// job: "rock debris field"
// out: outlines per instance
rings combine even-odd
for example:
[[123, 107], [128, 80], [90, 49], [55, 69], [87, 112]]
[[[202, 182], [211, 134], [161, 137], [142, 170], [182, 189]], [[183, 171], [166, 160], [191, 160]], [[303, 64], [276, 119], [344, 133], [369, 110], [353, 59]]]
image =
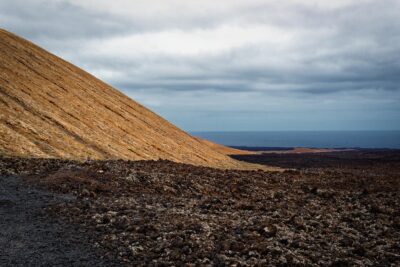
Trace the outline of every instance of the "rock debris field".
[[51, 159], [0, 158], [0, 247], [0, 266], [38, 266], [43, 265], [78, 266], [110, 266], [115, 265], [138, 266], [205, 266], [400, 266], [400, 162], [380, 160], [377, 164], [341, 168], [336, 166], [292, 169], [280, 172], [220, 170], [175, 163], [168, 161], [94, 161], [80, 162]]

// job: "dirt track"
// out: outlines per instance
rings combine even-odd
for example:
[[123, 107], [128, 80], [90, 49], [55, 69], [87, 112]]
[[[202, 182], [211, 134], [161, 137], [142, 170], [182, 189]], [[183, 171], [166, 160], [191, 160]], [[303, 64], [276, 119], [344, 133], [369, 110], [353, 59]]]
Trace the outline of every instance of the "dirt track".
[[88, 236], [72, 225], [61, 222], [59, 218], [46, 216], [44, 209], [50, 205], [58, 204], [73, 201], [75, 197], [64, 195], [56, 194], [28, 186], [21, 178], [9, 176], [10, 177], [1, 176], [0, 182], [0, 266], [103, 266], [109, 266], [113, 263], [100, 259], [100, 253], [93, 246], [88, 239]]

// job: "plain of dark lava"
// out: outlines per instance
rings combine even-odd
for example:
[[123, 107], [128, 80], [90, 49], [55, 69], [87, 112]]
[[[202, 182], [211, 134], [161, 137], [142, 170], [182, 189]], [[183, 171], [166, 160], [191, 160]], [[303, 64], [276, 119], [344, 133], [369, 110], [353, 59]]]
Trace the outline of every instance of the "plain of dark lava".
[[[250, 158], [254, 162], [268, 162], [277, 166], [295, 168], [282, 172], [220, 170], [175, 163], [168, 161], [94, 161], [80, 162], [44, 159], [0, 158], [0, 177], [21, 177], [16, 180], [5, 179], [1, 181], [3, 188], [13, 188], [12, 184], [21, 181], [34, 186], [33, 194], [29, 194], [31, 186], [26, 187], [15, 193], [19, 198], [31, 201], [34, 207], [48, 206], [42, 215], [36, 217], [23, 207], [25, 215], [6, 215], [12, 221], [29, 229], [29, 221], [35, 228], [50, 227], [51, 234], [46, 237], [39, 230], [24, 240], [35, 249], [24, 251], [35, 258], [36, 238], [45, 238], [45, 244], [62, 241], [58, 248], [67, 250], [65, 260], [76, 259], [79, 266], [79, 256], [86, 255], [90, 260], [111, 261], [129, 266], [196, 265], [231, 266], [400, 266], [400, 168], [399, 151], [365, 151], [349, 154], [321, 154], [307, 155], [303, 159], [297, 155], [274, 156], [261, 154], [258, 159]], [[19, 254], [11, 251], [1, 255], [1, 264], [19, 263]], [[15, 206], [13, 197], [8, 196], [0, 208], [3, 213]], [[45, 260], [51, 261], [62, 254], [42, 250]], [[84, 246], [74, 249], [67, 244], [74, 244], [77, 235]], [[58, 237], [57, 226], [67, 230]], [[97, 250], [103, 252], [103, 259], [94, 256]], [[310, 161], [316, 162], [311, 168], [306, 163]]]
[[71, 224], [66, 224], [55, 217], [46, 215], [45, 208], [52, 205], [74, 201], [75, 197], [68, 195], [62, 195], [39, 189], [24, 182], [20, 177], [14, 176], [0, 176], [0, 266], [19, 266], [23, 267], [30, 266], [108, 266], [117, 265], [117, 263], [106, 259], [101, 259], [101, 251], [93, 247], [93, 243], [83, 230]]

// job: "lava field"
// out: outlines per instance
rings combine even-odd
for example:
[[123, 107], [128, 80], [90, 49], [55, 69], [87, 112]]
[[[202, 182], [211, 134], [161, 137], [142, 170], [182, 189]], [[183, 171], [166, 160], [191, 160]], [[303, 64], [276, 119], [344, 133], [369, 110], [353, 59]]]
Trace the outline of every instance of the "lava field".
[[[371, 164], [368, 154], [359, 154], [357, 158], [341, 157], [347, 164], [338, 164], [340, 157], [332, 163], [332, 155], [306, 155], [324, 163], [311, 167], [298, 164], [300, 156], [282, 155], [267, 163], [290, 169], [279, 172], [222, 170], [175, 163], [163, 160], [155, 161], [126, 161], [118, 160], [81, 162], [51, 159], [0, 158], [0, 177], [22, 177], [24, 184], [45, 190], [53, 194], [69, 196], [69, 200], [48, 204], [43, 216], [60, 219], [63, 223], [79, 228], [87, 245], [103, 252], [101, 257], [110, 262], [130, 266], [169, 266], [174, 265], [201, 266], [205, 265], [222, 266], [400, 266], [400, 161], [385, 154]], [[261, 163], [261, 159], [251, 161]], [[360, 160], [361, 156], [369, 160]]]

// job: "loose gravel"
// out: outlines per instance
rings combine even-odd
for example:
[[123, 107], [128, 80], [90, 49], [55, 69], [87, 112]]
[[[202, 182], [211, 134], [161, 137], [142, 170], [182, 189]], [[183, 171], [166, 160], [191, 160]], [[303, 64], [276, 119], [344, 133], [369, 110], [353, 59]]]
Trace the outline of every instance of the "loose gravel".
[[100, 250], [93, 247], [89, 236], [78, 227], [71, 224], [67, 224], [58, 217], [50, 216], [44, 211], [48, 206], [74, 202], [76, 198], [70, 195], [65, 195], [57, 194], [41, 189], [29, 185], [17, 176], [0, 176], [0, 266], [19, 266], [23, 267], [30, 266], [109, 266], [116, 265], [118, 263], [101, 259], [101, 254]]
[[[126, 266], [255, 266], [400, 266], [400, 163], [391, 161], [389, 165], [382, 161], [379, 165], [351, 168], [306, 168], [281, 172], [219, 170], [164, 161], [89, 161], [82, 163], [70, 161], [50, 160], [2, 159], [0, 165], [3, 174], [17, 174], [25, 177], [25, 181], [55, 193], [73, 195], [77, 199], [70, 201], [54, 202], [45, 209], [47, 215], [63, 222], [63, 225], [78, 225], [93, 246], [104, 251], [104, 259], [115, 260]], [[62, 238], [51, 238], [58, 240], [73, 238], [74, 233], [68, 233]]]

